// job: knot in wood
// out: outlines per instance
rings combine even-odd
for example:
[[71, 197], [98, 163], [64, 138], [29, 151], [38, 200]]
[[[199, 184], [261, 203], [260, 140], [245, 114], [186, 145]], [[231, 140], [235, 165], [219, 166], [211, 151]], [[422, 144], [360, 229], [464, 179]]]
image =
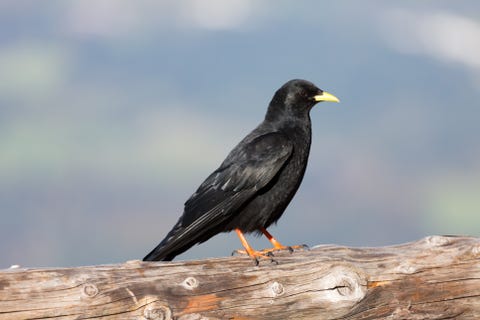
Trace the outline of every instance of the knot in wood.
[[143, 315], [144, 319], [149, 320], [172, 320], [172, 313], [169, 307], [162, 304], [158, 302], [154, 302], [146, 306], [144, 310]]
[[282, 284], [275, 281], [271, 284], [270, 288], [273, 294], [273, 296], [278, 296], [284, 293], [284, 286]]
[[338, 293], [343, 296], [347, 296], [353, 293], [355, 289], [355, 283], [352, 283], [351, 278], [344, 278], [338, 283], [337, 288]]
[[362, 300], [366, 294], [366, 281], [365, 277], [349, 266], [336, 266], [331, 269], [325, 277], [313, 282], [318, 282], [317, 286], [323, 288], [321, 297], [332, 302], [339, 302], [343, 301], [351, 303]]
[[395, 268], [394, 269], [395, 272], [406, 274], [412, 274], [416, 272], [417, 272], [418, 268], [417, 267], [413, 265], [413, 263], [407, 260], [406, 260], [401, 263]]
[[428, 245], [437, 247], [438, 246], [444, 246], [449, 244], [453, 241], [448, 237], [444, 236], [439, 236], [435, 235], [433, 236], [429, 236], [425, 238], [425, 241]]
[[480, 245], [474, 245], [471, 250], [471, 254], [475, 257], [480, 256]]
[[181, 285], [186, 289], [188, 290], [192, 290], [198, 287], [199, 283], [197, 279], [193, 277], [187, 277], [182, 283]]
[[83, 294], [90, 298], [96, 296], [98, 293], [99, 292], [97, 287], [94, 284], [88, 283], [83, 286]]

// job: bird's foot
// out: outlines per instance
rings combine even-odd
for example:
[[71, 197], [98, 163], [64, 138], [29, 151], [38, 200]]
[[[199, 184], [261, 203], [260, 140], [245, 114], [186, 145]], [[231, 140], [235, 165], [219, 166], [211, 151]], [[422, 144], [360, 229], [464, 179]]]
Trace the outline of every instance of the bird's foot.
[[278, 264], [278, 262], [274, 258], [276, 252], [286, 251], [287, 249], [291, 253], [298, 251], [306, 251], [310, 250], [308, 245], [303, 244], [301, 245], [288, 246], [278, 245], [272, 248], [264, 249], [260, 251], [252, 250], [253, 251], [241, 250], [243, 249], [234, 250], [231, 255], [236, 256], [247, 255], [254, 259], [256, 265], [259, 265], [260, 261], [265, 260], [269, 260], [273, 263]]
[[[283, 245], [261, 250], [255, 252], [259, 252], [262, 254], [271, 257], [269, 256], [274, 256], [274, 253], [278, 251], [284, 251], [288, 250], [291, 254], [292, 253], [296, 251], [309, 251], [310, 249], [308, 245], [304, 244], [300, 245], [288, 246], [283, 246]], [[249, 255], [249, 254], [246, 250], [238, 249], [232, 252], [231, 256]]]
[[254, 259], [256, 265], [258, 266], [260, 262], [264, 260], [268, 260], [272, 263], [278, 264], [278, 262], [272, 258], [274, 256], [272, 252], [265, 252], [264, 254], [264, 250], [260, 251], [256, 251], [254, 250], [250, 251], [244, 250], [235, 250], [232, 252], [232, 256], [247, 255]]
[[309, 246], [305, 244], [300, 244], [302, 245], [296, 245], [288, 247], [291, 249], [291, 252], [298, 251], [310, 251], [310, 247]]
[[261, 250], [261, 253], [269, 255], [274, 255], [275, 252], [284, 251], [288, 250], [291, 254], [292, 253], [295, 251], [308, 251], [309, 249], [308, 245], [303, 244], [301, 245], [288, 246], [278, 245], [272, 248]]

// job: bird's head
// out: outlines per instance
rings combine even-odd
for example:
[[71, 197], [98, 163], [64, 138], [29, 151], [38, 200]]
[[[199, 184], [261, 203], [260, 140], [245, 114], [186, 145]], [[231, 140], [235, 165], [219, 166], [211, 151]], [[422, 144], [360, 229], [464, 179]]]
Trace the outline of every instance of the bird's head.
[[269, 106], [267, 114], [267, 118], [275, 119], [279, 116], [283, 116], [287, 115], [298, 117], [302, 117], [307, 116], [312, 107], [319, 102], [327, 101], [334, 102], [339, 102], [338, 98], [331, 94], [318, 88], [312, 83], [308, 81], [299, 79], [295, 79], [289, 81], [276, 91]]

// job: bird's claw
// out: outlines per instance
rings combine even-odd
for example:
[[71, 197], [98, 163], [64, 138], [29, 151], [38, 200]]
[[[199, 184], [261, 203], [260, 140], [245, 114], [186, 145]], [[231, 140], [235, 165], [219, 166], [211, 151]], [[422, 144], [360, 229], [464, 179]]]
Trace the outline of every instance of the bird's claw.
[[306, 251], [310, 251], [310, 250], [309, 246], [305, 244], [303, 244], [299, 245], [289, 246], [289, 248], [290, 252], [294, 252], [295, 250]]
[[292, 253], [298, 250], [299, 251], [304, 251], [302, 250], [308, 251], [310, 250], [308, 246], [309, 245], [301, 244], [303, 245], [285, 246], [278, 246], [273, 248], [265, 249], [261, 251], [260, 252], [265, 255], [272, 256], [274, 256], [276, 252], [280, 252], [283, 251], [288, 250], [289, 253]]
[[256, 267], [257, 266], [259, 265], [261, 260], [268, 259], [272, 263], [274, 263], [278, 265], [278, 260], [277, 262], [274, 258], [273, 260], [274, 255], [272, 251], [267, 252], [259, 251], [254, 251], [253, 255], [249, 255], [247, 251], [245, 250], [237, 249], [232, 252], [231, 256], [236, 256], [247, 255], [253, 258], [255, 262]]
[[[288, 253], [293, 253], [298, 250], [303, 251], [303, 250], [308, 251], [310, 250], [309, 246], [305, 244], [300, 245], [289, 246], [273, 248], [266, 249], [259, 251], [260, 255], [266, 257], [270, 257], [270, 258], [275, 256], [275, 252], [278, 252], [283, 250], [287, 250], [290, 252]], [[238, 249], [233, 251], [232, 250], [231, 256], [237, 256], [248, 255], [248, 253], [246, 250]]]
[[279, 264], [277, 260], [273, 259], [273, 254], [267, 254], [267, 256], [258, 256], [254, 257], [256, 267], [257, 266], [259, 266], [261, 258], [269, 258], [270, 262], [271, 263], [275, 263], [273, 264], [277, 265]]

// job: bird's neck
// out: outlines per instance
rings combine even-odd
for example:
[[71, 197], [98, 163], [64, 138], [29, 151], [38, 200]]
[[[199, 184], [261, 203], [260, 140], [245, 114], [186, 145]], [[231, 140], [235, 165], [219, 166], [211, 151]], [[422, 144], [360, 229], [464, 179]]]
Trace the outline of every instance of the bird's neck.
[[265, 121], [268, 122], [281, 125], [286, 124], [300, 125], [301, 124], [310, 126], [311, 122], [309, 112], [309, 110], [304, 110], [300, 112], [295, 112], [294, 110], [285, 108], [280, 108], [274, 104], [270, 104], [268, 108], [267, 112], [265, 116]]
[[[274, 110], [269, 109], [264, 119], [264, 123], [268, 123], [270, 127], [278, 129], [301, 129], [310, 136], [311, 132], [311, 121], [309, 113], [291, 115], [286, 111]], [[269, 112], [273, 111], [275, 112]]]

